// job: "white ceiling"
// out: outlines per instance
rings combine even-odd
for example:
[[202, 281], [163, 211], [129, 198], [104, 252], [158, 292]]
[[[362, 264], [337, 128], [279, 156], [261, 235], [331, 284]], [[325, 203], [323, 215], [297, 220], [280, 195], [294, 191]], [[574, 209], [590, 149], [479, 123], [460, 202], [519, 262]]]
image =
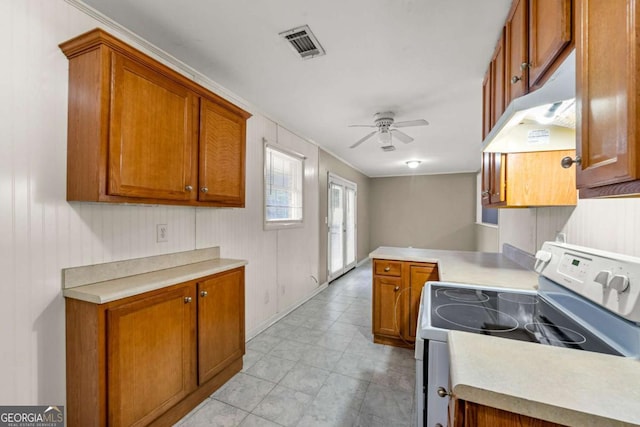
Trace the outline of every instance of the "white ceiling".
[[[270, 117], [370, 176], [475, 172], [480, 166], [482, 107], [482, 80], [512, 0], [182, 0], [84, 0], [91, 6], [250, 102]], [[427, 119], [431, 125], [401, 129], [416, 140], [407, 145], [395, 140], [396, 152], [383, 152], [374, 137], [353, 150], [348, 147], [369, 132], [368, 128], [348, 128], [349, 124], [372, 123], [374, 113], [389, 110], [396, 113], [396, 121]], [[327, 52], [326, 56], [301, 60], [277, 33], [307, 24]], [[404, 163], [412, 158], [423, 161], [417, 169], [409, 170]]]

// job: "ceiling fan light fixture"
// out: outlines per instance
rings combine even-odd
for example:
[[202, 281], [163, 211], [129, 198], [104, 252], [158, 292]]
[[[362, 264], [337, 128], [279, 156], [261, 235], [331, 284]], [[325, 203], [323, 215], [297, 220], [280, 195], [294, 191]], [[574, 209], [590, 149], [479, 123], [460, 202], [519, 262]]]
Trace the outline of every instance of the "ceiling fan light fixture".
[[407, 161], [406, 164], [410, 169], [414, 169], [418, 167], [421, 163], [421, 161], [417, 160], [409, 160], [411, 161]]

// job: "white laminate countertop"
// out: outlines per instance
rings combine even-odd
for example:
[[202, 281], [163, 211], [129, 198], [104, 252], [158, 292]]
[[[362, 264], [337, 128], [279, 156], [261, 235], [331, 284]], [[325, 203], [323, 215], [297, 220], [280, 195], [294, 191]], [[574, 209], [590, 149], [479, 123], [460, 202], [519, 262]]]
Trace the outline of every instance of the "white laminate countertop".
[[458, 331], [449, 331], [448, 338], [450, 357], [450, 387], [455, 397], [469, 401], [561, 424], [579, 427], [640, 426], [640, 361], [635, 359], [506, 339]]
[[196, 279], [225, 271], [246, 265], [247, 261], [243, 260], [218, 258], [209, 260], [129, 276], [87, 285], [64, 289], [62, 294], [66, 297], [101, 304], [136, 295], [146, 292]]
[[443, 250], [392, 247], [379, 247], [369, 254], [369, 258], [406, 261], [437, 263], [440, 281], [524, 289], [537, 289], [538, 275], [534, 272], [524, 268], [499, 253]]

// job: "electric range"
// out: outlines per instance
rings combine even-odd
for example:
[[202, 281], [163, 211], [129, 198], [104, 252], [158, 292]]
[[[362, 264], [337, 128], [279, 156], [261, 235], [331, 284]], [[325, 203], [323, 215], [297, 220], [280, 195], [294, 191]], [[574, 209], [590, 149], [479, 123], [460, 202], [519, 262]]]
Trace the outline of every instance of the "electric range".
[[415, 352], [416, 360], [416, 388], [417, 426], [439, 427], [447, 425], [449, 359], [447, 336], [448, 330], [457, 330], [579, 350], [598, 352], [615, 356], [640, 358], [640, 259], [556, 242], [546, 242], [536, 256], [536, 271], [540, 274], [538, 291], [467, 284], [440, 282], [427, 282], [422, 292]]

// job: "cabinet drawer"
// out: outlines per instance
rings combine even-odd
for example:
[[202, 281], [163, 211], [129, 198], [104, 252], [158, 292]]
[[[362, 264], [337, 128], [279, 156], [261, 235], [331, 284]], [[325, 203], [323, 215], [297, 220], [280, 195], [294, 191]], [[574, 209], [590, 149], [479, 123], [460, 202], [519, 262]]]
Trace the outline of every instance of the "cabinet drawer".
[[395, 261], [379, 260], [374, 260], [374, 275], [397, 276], [401, 276], [402, 266], [402, 262]]

